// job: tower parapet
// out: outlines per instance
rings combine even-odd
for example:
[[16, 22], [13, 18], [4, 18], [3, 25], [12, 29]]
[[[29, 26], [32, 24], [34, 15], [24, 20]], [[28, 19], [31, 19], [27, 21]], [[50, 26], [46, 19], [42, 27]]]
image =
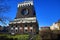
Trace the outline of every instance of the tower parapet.
[[28, 6], [33, 5], [33, 1], [25, 1], [20, 3], [19, 2], [18, 7]]

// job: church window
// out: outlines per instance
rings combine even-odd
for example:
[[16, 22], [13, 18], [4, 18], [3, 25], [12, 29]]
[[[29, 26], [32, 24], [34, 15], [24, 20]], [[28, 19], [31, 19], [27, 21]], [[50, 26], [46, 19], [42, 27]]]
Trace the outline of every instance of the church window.
[[28, 13], [28, 9], [24, 9], [21, 11], [22, 15], [27, 15]]
[[17, 29], [16, 32], [18, 31]]
[[25, 24], [25, 27], [27, 27], [27, 24]]
[[26, 34], [28, 31], [29, 30], [25, 30]]

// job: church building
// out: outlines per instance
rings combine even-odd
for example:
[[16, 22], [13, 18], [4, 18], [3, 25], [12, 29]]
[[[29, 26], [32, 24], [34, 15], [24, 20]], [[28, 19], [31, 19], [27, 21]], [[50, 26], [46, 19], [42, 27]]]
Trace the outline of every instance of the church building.
[[37, 34], [39, 30], [38, 23], [36, 17], [36, 13], [34, 8], [33, 1], [25, 1], [20, 3], [19, 2], [17, 9], [18, 9], [17, 12], [15, 19], [9, 23], [9, 33], [12, 34], [29, 34], [29, 33], [33, 34]]

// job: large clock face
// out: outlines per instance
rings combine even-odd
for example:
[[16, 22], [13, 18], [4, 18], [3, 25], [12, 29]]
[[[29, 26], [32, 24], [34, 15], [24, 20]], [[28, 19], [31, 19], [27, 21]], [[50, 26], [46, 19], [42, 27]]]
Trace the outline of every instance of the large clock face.
[[24, 9], [21, 11], [22, 15], [27, 15], [28, 13], [28, 9]]

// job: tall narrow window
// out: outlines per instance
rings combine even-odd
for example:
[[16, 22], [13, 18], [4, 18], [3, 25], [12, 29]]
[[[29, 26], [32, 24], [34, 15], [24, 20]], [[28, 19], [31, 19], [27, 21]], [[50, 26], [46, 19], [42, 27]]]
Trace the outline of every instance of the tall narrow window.
[[16, 26], [17, 28], [17, 25]]
[[25, 33], [29, 32], [27, 31], [29, 30], [24, 30]]

